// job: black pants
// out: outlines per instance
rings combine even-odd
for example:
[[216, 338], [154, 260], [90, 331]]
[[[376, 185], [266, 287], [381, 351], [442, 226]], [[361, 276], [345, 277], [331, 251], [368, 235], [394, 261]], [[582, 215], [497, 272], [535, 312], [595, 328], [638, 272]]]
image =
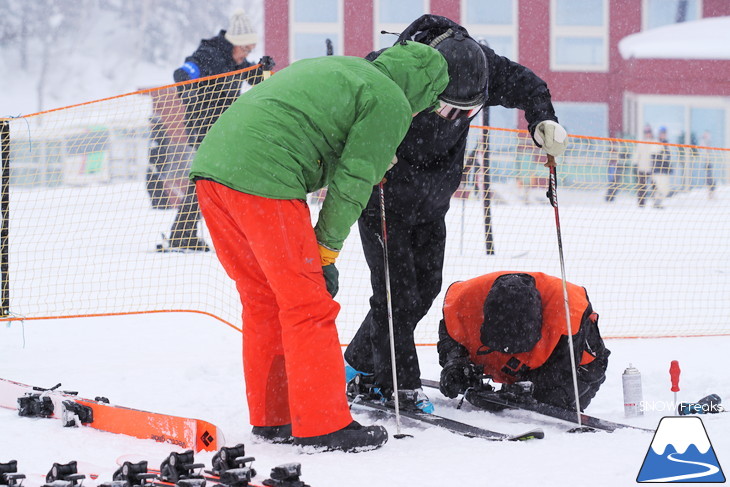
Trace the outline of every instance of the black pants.
[[198, 239], [197, 225], [201, 218], [201, 216], [194, 184], [191, 180], [187, 187], [185, 196], [180, 206], [178, 207], [176, 216], [171, 228], [170, 235], [170, 240], [171, 246], [180, 247], [185, 247], [194, 246]]
[[[414, 339], [414, 331], [419, 321], [425, 316], [441, 289], [446, 233], [445, 222], [443, 218], [427, 223], [409, 224], [388, 215], [387, 226], [389, 267], [398, 386], [404, 389], [413, 389], [421, 387], [420, 372]], [[358, 222], [361, 239], [367, 263], [370, 269], [373, 294], [370, 300], [370, 309], [354, 338], [345, 351], [345, 360], [358, 371], [375, 374], [375, 383], [387, 391], [392, 389], [392, 376], [383, 251], [381, 243], [381, 222], [380, 213], [370, 205], [363, 213]]]
[[[530, 371], [520, 380], [528, 380], [533, 382], [534, 386], [533, 397], [539, 401], [566, 409], [575, 409], [575, 395], [567, 336], [562, 336], [549, 358], [541, 367]], [[580, 409], [585, 410], [597, 393], [606, 378], [605, 372], [608, 364], [608, 358], [611, 352], [606, 348], [596, 321], [592, 321], [588, 317], [592, 310], [588, 310], [582, 322], [581, 329], [573, 338], [576, 364], [581, 362], [584, 350], [595, 356], [593, 361], [585, 365], [578, 366], [577, 371], [578, 392]]]
[[650, 196], [653, 191], [653, 183], [651, 177], [651, 173], [639, 171], [637, 173], [637, 197], [639, 206], [641, 207], [645, 206], [646, 200]]
[[626, 167], [622, 161], [612, 167], [612, 174], [609, 170], [609, 182], [606, 195], [605, 196], [605, 201], [612, 202], [615, 198], [616, 194], [621, 187], [622, 186], [623, 178]]

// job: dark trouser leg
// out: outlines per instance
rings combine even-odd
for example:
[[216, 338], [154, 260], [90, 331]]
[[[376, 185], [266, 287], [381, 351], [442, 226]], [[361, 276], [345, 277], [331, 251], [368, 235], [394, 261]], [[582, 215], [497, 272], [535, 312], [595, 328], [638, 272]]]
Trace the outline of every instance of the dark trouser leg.
[[175, 219], [171, 228], [170, 237], [170, 244], [172, 247], [195, 248], [205, 246], [205, 243], [198, 239], [197, 225], [201, 218], [199, 207], [194, 184], [191, 182], [188, 186], [182, 204], [178, 207]]
[[[566, 409], [575, 409], [575, 392], [573, 387], [572, 366], [570, 359], [568, 341], [566, 336], [562, 336], [547, 361], [541, 366], [528, 372], [523, 379], [532, 381], [534, 385], [533, 397], [539, 401]], [[586, 350], [595, 357], [590, 363], [579, 365], [576, 372], [577, 376], [579, 400], [581, 411], [586, 408], [596, 394], [606, 378], [605, 372], [608, 364], [608, 358], [611, 352], [606, 348], [600, 333], [597, 322], [587, 317], [582, 323], [579, 331], [574, 338], [576, 346], [576, 362], [580, 363]]]
[[[387, 221], [389, 264], [398, 385], [406, 390], [420, 387], [420, 370], [414, 340], [414, 330], [419, 321], [427, 312], [440, 290], [445, 240], [445, 224], [443, 220], [421, 225], [412, 225], [392, 218]], [[370, 300], [371, 309], [344, 355], [349, 364], [358, 370], [375, 373], [375, 383], [386, 389], [392, 388], [392, 378], [383, 250], [379, 238], [381, 231], [380, 215], [366, 211], [358, 222], [365, 256], [370, 269], [373, 294]]]
[[616, 184], [612, 182], [609, 186], [606, 193], [605, 198], [606, 201], [611, 202], [615, 199], [615, 197], [617, 190], [617, 186]]
[[648, 191], [649, 177], [648, 173], [641, 172], [637, 172], [637, 183], [638, 187], [637, 190], [637, 194], [638, 202], [639, 206], [644, 206]]

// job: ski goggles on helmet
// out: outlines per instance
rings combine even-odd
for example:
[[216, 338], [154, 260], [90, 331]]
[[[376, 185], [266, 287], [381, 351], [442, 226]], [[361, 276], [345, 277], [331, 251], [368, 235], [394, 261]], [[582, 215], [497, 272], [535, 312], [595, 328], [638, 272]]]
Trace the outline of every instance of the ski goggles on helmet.
[[439, 99], [439, 104], [435, 111], [442, 118], [449, 120], [456, 120], [460, 118], [471, 118], [482, 108], [483, 104], [479, 104], [462, 107], [455, 106], [443, 100]]

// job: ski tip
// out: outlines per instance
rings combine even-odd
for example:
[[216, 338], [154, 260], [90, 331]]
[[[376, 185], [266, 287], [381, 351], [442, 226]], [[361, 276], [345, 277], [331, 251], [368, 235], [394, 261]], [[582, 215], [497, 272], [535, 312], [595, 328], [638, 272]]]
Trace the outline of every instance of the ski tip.
[[538, 428], [519, 435], [512, 436], [506, 439], [510, 441], [522, 441], [536, 439], [542, 439], [546, 436], [542, 429]]
[[196, 420], [197, 437], [195, 447], [195, 452], [208, 451], [216, 451], [225, 444], [225, 439], [222, 430], [216, 426], [206, 421], [200, 420]]

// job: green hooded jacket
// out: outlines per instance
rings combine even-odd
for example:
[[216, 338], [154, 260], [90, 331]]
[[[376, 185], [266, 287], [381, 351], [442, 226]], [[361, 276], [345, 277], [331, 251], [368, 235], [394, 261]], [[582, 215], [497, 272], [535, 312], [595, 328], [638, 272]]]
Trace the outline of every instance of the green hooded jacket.
[[339, 250], [365, 205], [374, 186], [382, 179], [411, 123], [412, 115], [433, 106], [448, 83], [447, 63], [439, 52], [421, 43], [409, 43], [388, 49], [372, 63], [359, 57], [331, 56], [298, 61], [247, 91], [225, 111], [209, 131], [199, 148], [192, 164], [190, 177], [209, 179], [241, 192], [276, 199], [306, 199], [307, 194], [327, 186], [328, 190], [315, 230], [319, 243], [333, 250]]

